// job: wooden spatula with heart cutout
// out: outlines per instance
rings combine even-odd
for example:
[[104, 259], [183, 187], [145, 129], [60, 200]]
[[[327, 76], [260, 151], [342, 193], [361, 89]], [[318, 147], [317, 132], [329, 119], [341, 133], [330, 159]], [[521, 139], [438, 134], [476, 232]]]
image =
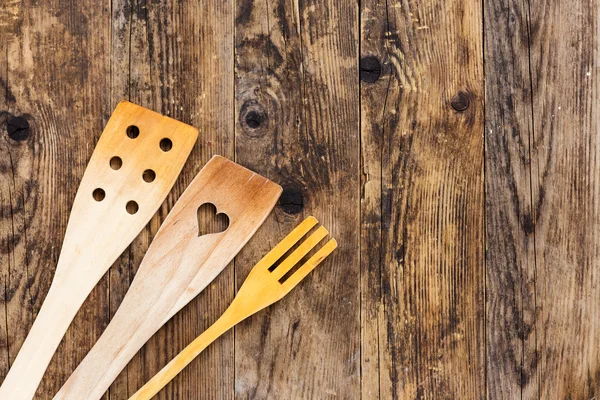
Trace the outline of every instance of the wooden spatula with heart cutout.
[[0, 399], [21, 400], [32, 399], [50, 361], [73, 318], [93, 288], [117, 258], [133, 240], [156, 212], [171, 189], [197, 139], [198, 131], [190, 126], [131, 103], [123, 101], [117, 106], [105, 128], [90, 159], [74, 201], [53, 282], [37, 317], [18, 355], [0, 389]]
[[[205, 288], [235, 256], [263, 222], [274, 206], [282, 191], [280, 186], [233, 162], [216, 155], [204, 167], [186, 190], [168, 215], [151, 244], [122, 303], [102, 336], [58, 393], [54, 399], [90, 400], [100, 399], [116, 377], [148, 339], [176, 313]], [[214, 205], [216, 212], [227, 215], [228, 225], [223, 232], [199, 235], [198, 209], [208, 203]]]

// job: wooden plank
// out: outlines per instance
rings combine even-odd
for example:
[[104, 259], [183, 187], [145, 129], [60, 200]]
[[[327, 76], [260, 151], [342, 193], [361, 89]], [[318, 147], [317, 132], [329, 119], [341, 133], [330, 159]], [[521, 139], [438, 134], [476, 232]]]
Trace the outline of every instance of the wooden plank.
[[483, 398], [485, 394], [484, 297], [483, 63], [481, 4], [476, 1], [441, 1], [389, 3], [361, 1], [361, 124], [362, 150], [362, 243], [361, 290], [363, 398]]
[[[17, 261], [23, 259], [22, 254], [17, 255], [15, 248], [19, 245], [22, 229], [22, 213], [14, 213], [12, 195], [16, 194], [13, 168], [11, 162], [13, 148], [18, 148], [12, 139], [8, 132], [8, 126], [9, 120], [14, 126], [14, 116], [9, 110], [9, 106], [15, 101], [13, 93], [8, 81], [9, 74], [8, 55], [10, 44], [18, 40], [19, 31], [23, 16], [17, 1], [6, 3], [3, 8], [4, 16], [0, 21], [0, 134], [3, 138], [0, 142], [0, 150], [3, 154], [0, 173], [0, 294], [0, 314], [0, 373], [2, 377], [6, 376], [11, 362], [15, 358], [10, 359], [10, 344], [16, 337], [19, 341], [24, 337], [22, 333], [14, 334], [14, 329], [8, 330], [8, 313], [12, 306], [12, 299], [16, 291], [13, 287], [15, 280], [10, 280], [11, 274]], [[15, 220], [12, 214], [16, 214], [21, 226], [14, 230]], [[30, 316], [25, 312], [24, 317]]]
[[281, 184], [285, 188], [279, 204], [272, 216], [236, 259], [236, 282], [240, 285], [253, 265], [307, 215], [312, 214], [329, 229], [341, 247], [310, 277], [279, 303], [239, 324], [235, 330], [235, 396], [241, 398], [358, 398], [360, 388], [359, 265], [359, 169], [358, 84], [357, 80], [358, 32], [356, 3], [332, 0], [314, 3], [280, 0], [265, 2], [243, 0], [236, 3], [235, 59], [236, 71], [236, 161]]
[[[509, 374], [503, 379], [515, 386], [520, 385], [523, 398], [595, 398], [600, 390], [600, 333], [597, 320], [600, 292], [598, 268], [599, 243], [597, 236], [600, 212], [597, 205], [599, 168], [598, 161], [598, 71], [597, 51], [599, 18], [597, 6], [588, 2], [537, 1], [530, 3], [527, 12], [514, 12], [510, 2], [496, 16], [528, 29], [520, 36], [527, 36], [529, 58], [510, 59], [508, 53], [496, 53], [497, 62], [504, 66], [513, 62], [516, 71], [528, 69], [531, 75], [529, 96], [521, 81], [511, 81], [516, 110], [531, 105], [531, 130], [529, 136], [531, 159], [531, 219], [522, 229], [533, 236], [533, 243], [523, 240], [523, 234], [513, 236], [505, 235], [506, 244], [522, 255], [529, 255], [533, 246], [533, 267], [526, 265], [515, 285], [522, 288], [523, 325], [518, 334], [527, 345], [523, 351], [523, 372], [519, 378]], [[506, 106], [501, 110], [508, 116], [505, 130], [515, 138], [525, 135], [527, 125], [516, 118], [517, 112]], [[493, 30], [493, 26], [487, 33], [490, 41], [505, 40], [501, 30]], [[508, 349], [516, 347], [508, 337], [497, 345]], [[504, 76], [500, 68], [494, 68], [489, 75], [496, 80]], [[507, 158], [508, 149], [496, 148], [499, 157]], [[507, 169], [499, 179], [516, 180]], [[508, 313], [499, 322], [505, 325], [512, 323]], [[520, 185], [526, 185], [526, 176], [518, 177]], [[489, 125], [505, 122], [494, 118]], [[512, 260], [511, 270], [521, 260]], [[496, 376], [502, 375], [502, 371], [495, 371]], [[502, 137], [501, 129], [496, 135]]]
[[361, 5], [361, 58], [359, 62], [361, 130], [361, 268], [360, 274], [361, 302], [361, 399], [381, 399], [380, 374], [380, 321], [382, 317], [383, 305], [381, 287], [382, 281], [381, 277], [383, 256], [382, 239], [382, 196], [383, 170], [382, 166], [384, 145], [383, 140], [387, 122], [392, 115], [387, 108], [386, 94], [392, 80], [390, 76], [391, 66], [386, 47], [383, 43], [386, 32], [384, 8], [368, 2]]
[[[198, 142], [171, 194], [157, 215], [112, 272], [111, 279], [111, 312], [116, 311], [152, 238], [171, 207], [190, 181], [213, 154], [220, 154], [233, 159], [233, 6], [231, 2], [215, 2], [204, 0], [185, 2], [154, 2], [117, 0], [113, 5], [113, 39], [111, 53], [113, 101], [119, 101], [118, 96], [127, 96], [131, 101], [195, 126], [201, 131]], [[119, 399], [130, 396], [182, 349], [212, 323], [225, 309], [233, 297], [233, 267], [229, 266], [210, 286], [160, 330], [132, 361], [111, 387], [110, 398]], [[191, 364], [184, 372], [159, 394], [156, 398], [231, 398], [233, 394], [233, 334], [229, 333]]]
[[[14, 20], [14, 34], [4, 46], [6, 64], [2, 65], [6, 107], [9, 114], [26, 120], [30, 128], [22, 130], [19, 137], [3, 138], [3, 166], [0, 170], [2, 185], [0, 228], [2, 239], [2, 265], [7, 273], [3, 275], [4, 299], [8, 332], [8, 352], [10, 361], [14, 359], [44, 299], [53, 276], [73, 198], [96, 140], [101, 133], [108, 111], [108, 15], [105, 8], [86, 0], [70, 5], [68, 9], [54, 1], [41, 1], [36, 3], [8, 2], [8, 8]], [[94, 342], [108, 318], [106, 306], [107, 281], [102, 280], [82, 308], [58, 350], [38, 391], [39, 397], [50, 398]]]
[[529, 25], [527, 4], [519, 1], [485, 1], [486, 119], [485, 123], [486, 151], [487, 313], [487, 377], [489, 398], [539, 398], [537, 343], [542, 338], [536, 323], [536, 266], [531, 166], [531, 146], [534, 140], [529, 55]]
[[[134, 5], [132, 1], [126, 0], [112, 0], [111, 5], [110, 32], [111, 36], [110, 57], [110, 99], [111, 109], [114, 109], [121, 100], [133, 101], [130, 95], [130, 45], [132, 13]], [[133, 277], [134, 268], [141, 262], [141, 255], [149, 244], [148, 229], [144, 229], [136, 239], [114, 264], [108, 273], [109, 286], [108, 291], [108, 303], [110, 321], [112, 320], [128, 289]], [[128, 375], [129, 366], [115, 380], [103, 398], [108, 399], [123, 399], [128, 398], [129, 392]], [[151, 225], [155, 224], [156, 218], [152, 218]]]
[[[136, 85], [139, 81], [133, 72], [146, 71], [149, 67], [149, 62], [140, 56], [138, 51], [143, 54], [144, 45], [135, 43], [134, 39], [141, 39], [142, 33], [136, 33], [143, 29], [143, 21], [139, 21], [136, 17], [145, 13], [145, 2], [125, 0], [116, 0], [112, 2], [111, 29], [111, 42], [110, 55], [111, 69], [110, 80], [111, 96], [110, 100], [113, 107], [122, 99], [126, 99], [140, 105], [151, 108], [147, 99], [148, 94], [151, 90], [136, 90]], [[161, 221], [156, 215], [132, 244], [117, 261], [109, 273], [109, 312], [112, 319], [128, 290], [134, 275], [150, 243], [152, 237], [157, 231]], [[109, 389], [107, 395], [108, 399], [125, 399], [136, 390], [138, 384], [144, 380], [143, 369], [139, 361], [135, 360], [117, 377]], [[132, 56], [139, 56], [132, 60]]]

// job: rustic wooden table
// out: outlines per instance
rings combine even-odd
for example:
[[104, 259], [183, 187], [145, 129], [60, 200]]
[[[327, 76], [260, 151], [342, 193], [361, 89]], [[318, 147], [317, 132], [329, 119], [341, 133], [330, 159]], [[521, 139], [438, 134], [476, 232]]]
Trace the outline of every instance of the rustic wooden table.
[[37, 394], [50, 399], [91, 347], [119, 305], [154, 234], [177, 197], [212, 154], [222, 154], [280, 183], [285, 190], [277, 208], [237, 258], [205, 291], [152, 338], [112, 386], [105, 399], [125, 399], [220, 315], [255, 261], [307, 215], [312, 214], [330, 228], [341, 245], [335, 255], [283, 301], [249, 319], [217, 341], [157, 397], [163, 399], [379, 399], [420, 398], [476, 399], [553, 398], [591, 399], [600, 393], [600, 239], [600, 126], [599, 7], [593, 1], [431, 0], [416, 1], [282, 0], [111, 1], [3, 0], [0, 9], [0, 288], [0, 376], [6, 375], [49, 289], [75, 192], [93, 148], [117, 102], [124, 98], [200, 128], [200, 138], [176, 186], [157, 215], [94, 290], [67, 333]]

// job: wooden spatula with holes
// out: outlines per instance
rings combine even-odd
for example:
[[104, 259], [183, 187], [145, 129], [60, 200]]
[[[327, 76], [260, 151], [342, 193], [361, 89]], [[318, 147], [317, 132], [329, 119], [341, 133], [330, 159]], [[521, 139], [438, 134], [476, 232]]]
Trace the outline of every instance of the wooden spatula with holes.
[[32, 399], [50, 361], [73, 318], [95, 285], [156, 212], [172, 187], [197, 139], [198, 131], [190, 126], [128, 102], [121, 102], [114, 111], [103, 132], [89, 162], [74, 201], [54, 279], [37, 317], [18, 355], [0, 389], [0, 398], [13, 400]]
[[[151, 244], [120, 307], [99, 340], [58, 393], [54, 399], [90, 400], [100, 399], [116, 377], [148, 339], [177, 312], [204, 289], [226, 266], [246, 243], [270, 213], [282, 191], [280, 186], [241, 166], [220, 156], [215, 156], [206, 165], [187, 188], [168, 215]], [[228, 225], [223, 232], [200, 235], [198, 220], [198, 209], [208, 203], [213, 204], [218, 212], [228, 216]]]

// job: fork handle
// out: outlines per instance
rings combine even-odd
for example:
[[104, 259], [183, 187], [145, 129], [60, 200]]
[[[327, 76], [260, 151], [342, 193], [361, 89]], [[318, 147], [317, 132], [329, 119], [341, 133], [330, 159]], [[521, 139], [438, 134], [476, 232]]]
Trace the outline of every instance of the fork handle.
[[187, 346], [149, 381], [134, 394], [128, 400], [135, 400], [150, 399], [154, 396], [172, 380], [176, 376], [208, 346], [219, 337], [230, 329], [239, 322], [248, 316], [241, 318], [233, 312], [235, 300], [218, 320]]

